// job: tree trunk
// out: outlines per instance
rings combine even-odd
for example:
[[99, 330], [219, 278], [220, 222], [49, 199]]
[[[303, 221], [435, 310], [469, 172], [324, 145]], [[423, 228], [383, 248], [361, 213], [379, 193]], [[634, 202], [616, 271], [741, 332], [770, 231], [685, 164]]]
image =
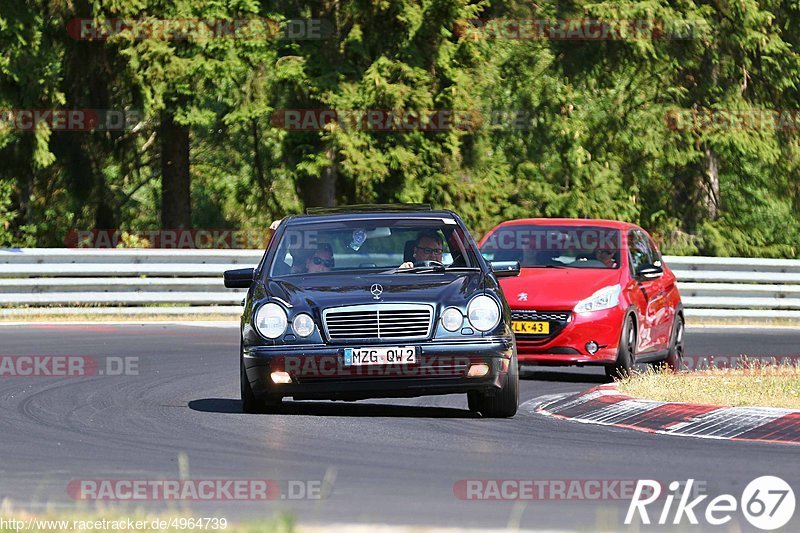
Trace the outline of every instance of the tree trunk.
[[706, 148], [705, 152], [706, 158], [706, 165], [705, 174], [701, 176], [698, 190], [700, 194], [699, 200], [705, 216], [708, 220], [715, 220], [719, 217], [720, 201], [719, 162], [718, 158], [710, 148]]
[[338, 173], [336, 157], [336, 151], [334, 147], [329, 147], [325, 152], [330, 164], [323, 169], [320, 176], [310, 176], [302, 177], [298, 180], [299, 186], [299, 191], [305, 207], [331, 207], [336, 205], [337, 181]]
[[161, 132], [161, 165], [162, 177], [161, 220], [163, 229], [186, 229], [191, 227], [191, 196], [189, 126], [177, 124], [173, 113], [165, 112], [162, 117]]
[[18, 176], [17, 180], [19, 191], [15, 204], [11, 209], [18, 211], [13, 224], [15, 230], [24, 225], [33, 223], [33, 219], [30, 207], [30, 200], [33, 192], [34, 174], [34, 169], [31, 163], [33, 159], [33, 134], [25, 136], [21, 136], [22, 139], [14, 146], [14, 159], [18, 164]]
[[322, 174], [319, 195], [320, 193], [320, 205], [330, 207], [336, 205], [336, 200], [338, 169], [336, 158], [336, 151], [334, 147], [329, 147], [326, 151], [326, 155], [331, 164], [325, 168]]
[[[329, 163], [322, 171], [319, 177], [308, 177], [300, 182], [302, 198], [306, 207], [331, 207], [336, 205], [338, 172], [337, 151], [333, 140], [323, 141], [322, 148]], [[323, 20], [327, 19], [333, 21], [334, 35], [339, 35], [339, 0], [333, 0], [329, 2], [320, 3], [319, 11], [316, 15]], [[322, 40], [319, 43], [321, 56], [325, 58], [329, 64], [334, 65], [342, 64], [338, 46], [332, 46]]]

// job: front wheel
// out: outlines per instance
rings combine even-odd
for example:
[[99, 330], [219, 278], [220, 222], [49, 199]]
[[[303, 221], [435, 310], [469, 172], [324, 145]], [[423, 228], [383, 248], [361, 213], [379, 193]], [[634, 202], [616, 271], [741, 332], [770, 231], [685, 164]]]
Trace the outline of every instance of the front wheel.
[[261, 403], [254, 393], [248, 379], [244, 365], [243, 360], [240, 360], [240, 390], [242, 406], [242, 411], [245, 413], [259, 413], [263, 411], [263, 407]]
[[515, 352], [509, 364], [507, 379], [505, 386], [491, 396], [475, 392], [468, 393], [468, 404], [470, 411], [479, 412], [486, 418], [506, 418], [513, 417], [517, 412], [519, 401], [519, 367], [515, 350]]
[[624, 323], [619, 345], [617, 357], [616, 361], [611, 365], [605, 367], [606, 376], [611, 379], [623, 377], [629, 375], [633, 367], [635, 361], [636, 331], [635, 325], [632, 316], [628, 315]]
[[476, 391], [471, 391], [467, 393], [468, 409], [472, 412], [479, 412], [480, 408], [480, 394]]
[[684, 348], [684, 336], [685, 326], [683, 317], [676, 314], [673, 330], [672, 338], [667, 356], [663, 363], [670, 370], [675, 372], [680, 370], [683, 364]]
[[268, 413], [275, 413], [279, 411], [282, 405], [282, 399], [270, 397], [265, 398], [256, 396], [252, 389], [244, 366], [243, 357], [240, 357], [240, 390], [242, 406], [242, 411], [249, 414]]

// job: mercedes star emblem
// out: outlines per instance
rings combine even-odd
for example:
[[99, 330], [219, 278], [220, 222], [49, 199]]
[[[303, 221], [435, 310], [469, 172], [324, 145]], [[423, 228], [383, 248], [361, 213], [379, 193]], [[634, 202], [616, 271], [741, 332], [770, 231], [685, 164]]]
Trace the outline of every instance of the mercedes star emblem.
[[380, 299], [380, 297], [383, 291], [383, 287], [379, 284], [373, 284], [370, 289], [370, 291], [374, 298], [376, 300]]

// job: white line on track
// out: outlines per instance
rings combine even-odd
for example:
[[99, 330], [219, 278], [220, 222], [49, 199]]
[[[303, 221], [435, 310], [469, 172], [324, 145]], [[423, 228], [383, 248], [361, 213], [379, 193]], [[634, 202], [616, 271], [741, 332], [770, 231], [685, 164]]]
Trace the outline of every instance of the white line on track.
[[571, 392], [572, 393], [563, 393], [540, 396], [526, 401], [521, 404], [518, 409], [530, 414], [535, 414], [537, 409], [543, 404], [552, 402], [565, 397], [575, 394]]

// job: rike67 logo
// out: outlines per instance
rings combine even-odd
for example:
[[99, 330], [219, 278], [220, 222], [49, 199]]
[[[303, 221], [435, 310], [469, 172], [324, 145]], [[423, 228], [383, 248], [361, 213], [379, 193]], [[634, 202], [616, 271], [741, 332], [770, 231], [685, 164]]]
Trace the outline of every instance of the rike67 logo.
[[[693, 525], [699, 524], [698, 515], [705, 519], [705, 523], [716, 526], [723, 525], [731, 521], [735, 513], [741, 512], [751, 525], [762, 530], [775, 530], [787, 524], [793, 516], [796, 502], [794, 493], [790, 485], [781, 478], [773, 476], [762, 476], [751, 481], [745, 488], [739, 500], [729, 494], [724, 494], [705, 502], [709, 495], [701, 495], [691, 499], [694, 479], [689, 479], [685, 484], [677, 481], [670, 482], [661, 512], [652, 518], [658, 525], [689, 523]], [[662, 485], [656, 480], [639, 480], [625, 518], [624, 524], [630, 525], [637, 513], [642, 524], [652, 524], [650, 512], [659, 510], [649, 506], [662, 498]], [[681, 487], [685, 487], [681, 493], [676, 493]], [[678, 500], [673, 512], [673, 502]]]

